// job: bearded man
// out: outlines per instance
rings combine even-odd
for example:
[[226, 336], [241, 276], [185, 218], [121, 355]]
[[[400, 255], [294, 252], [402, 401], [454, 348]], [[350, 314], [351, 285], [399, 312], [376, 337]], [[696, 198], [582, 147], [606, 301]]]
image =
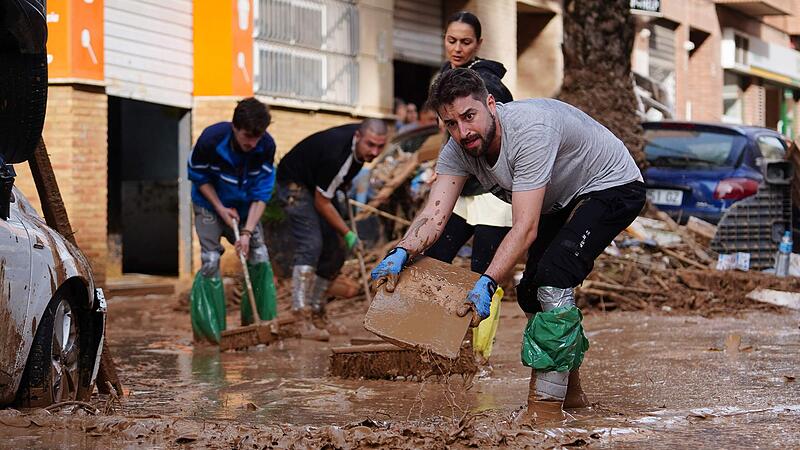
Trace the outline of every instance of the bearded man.
[[392, 290], [401, 269], [439, 238], [467, 178], [473, 174], [487, 190], [512, 205], [512, 227], [498, 248], [489, 266], [468, 294], [465, 302], [480, 319], [488, 318], [492, 297], [499, 281], [508, 277], [519, 259], [527, 252], [526, 269], [517, 290], [518, 302], [530, 319], [523, 335], [522, 363], [532, 368], [528, 407], [529, 416], [537, 422], [564, 418], [563, 407], [579, 407], [587, 403], [580, 386], [578, 370], [588, 346], [581, 324], [582, 317], [575, 303], [574, 290], [591, 272], [595, 260], [620, 232], [632, 222], [645, 204], [645, 189], [641, 173], [624, 144], [605, 127], [575, 107], [553, 99], [531, 99], [500, 104], [489, 94], [480, 76], [472, 70], [459, 68], [444, 72], [431, 87], [429, 101], [452, 136], [440, 153], [436, 169], [438, 174], [425, 207], [415, 219], [406, 235], [372, 272], [372, 277]]

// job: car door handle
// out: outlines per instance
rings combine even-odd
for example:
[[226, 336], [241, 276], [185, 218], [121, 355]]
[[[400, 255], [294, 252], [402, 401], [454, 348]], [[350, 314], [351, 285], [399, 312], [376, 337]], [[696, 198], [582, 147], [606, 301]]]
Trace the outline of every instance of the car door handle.
[[38, 249], [44, 249], [45, 245], [43, 241], [37, 236], [36, 241], [33, 245], [33, 248]]

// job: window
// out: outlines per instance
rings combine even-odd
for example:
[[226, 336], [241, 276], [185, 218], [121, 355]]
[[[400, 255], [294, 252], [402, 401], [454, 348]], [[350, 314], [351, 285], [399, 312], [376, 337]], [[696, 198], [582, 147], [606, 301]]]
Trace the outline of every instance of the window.
[[734, 74], [726, 71], [724, 75], [724, 83], [722, 92], [723, 108], [723, 114], [722, 121], [728, 123], [735, 123], [739, 124], [743, 122], [743, 92], [740, 86], [740, 77]]
[[651, 129], [645, 130], [645, 152], [648, 163], [655, 167], [670, 167], [707, 168], [732, 166], [746, 143], [746, 139], [740, 135], [723, 132], [700, 130], [691, 127], [683, 129]]
[[757, 144], [763, 158], [767, 160], [784, 159], [786, 150], [781, 140], [773, 136], [761, 136], [757, 138]]
[[299, 100], [354, 107], [358, 99], [358, 11], [352, 0], [256, 0], [254, 88], [257, 94]]

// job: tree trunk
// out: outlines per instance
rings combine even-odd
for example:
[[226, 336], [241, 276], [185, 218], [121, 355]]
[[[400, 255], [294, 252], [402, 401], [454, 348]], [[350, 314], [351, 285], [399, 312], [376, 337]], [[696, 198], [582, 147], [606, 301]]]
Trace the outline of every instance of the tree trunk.
[[565, 0], [563, 17], [564, 29], [563, 55], [564, 59], [564, 78], [559, 99], [579, 108], [604, 125], [625, 143], [640, 168], [645, 164], [641, 123], [637, 113], [637, 100], [634, 93], [631, 69], [631, 56], [635, 31], [635, 25], [630, 13], [630, 0]]

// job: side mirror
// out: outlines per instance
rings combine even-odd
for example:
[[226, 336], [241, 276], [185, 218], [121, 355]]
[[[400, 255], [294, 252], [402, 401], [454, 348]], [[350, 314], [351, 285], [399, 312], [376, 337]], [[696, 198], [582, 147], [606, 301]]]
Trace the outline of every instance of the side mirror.
[[7, 220], [10, 214], [10, 207], [12, 192], [15, 176], [15, 172], [13, 166], [6, 164], [0, 156], [0, 219]]

